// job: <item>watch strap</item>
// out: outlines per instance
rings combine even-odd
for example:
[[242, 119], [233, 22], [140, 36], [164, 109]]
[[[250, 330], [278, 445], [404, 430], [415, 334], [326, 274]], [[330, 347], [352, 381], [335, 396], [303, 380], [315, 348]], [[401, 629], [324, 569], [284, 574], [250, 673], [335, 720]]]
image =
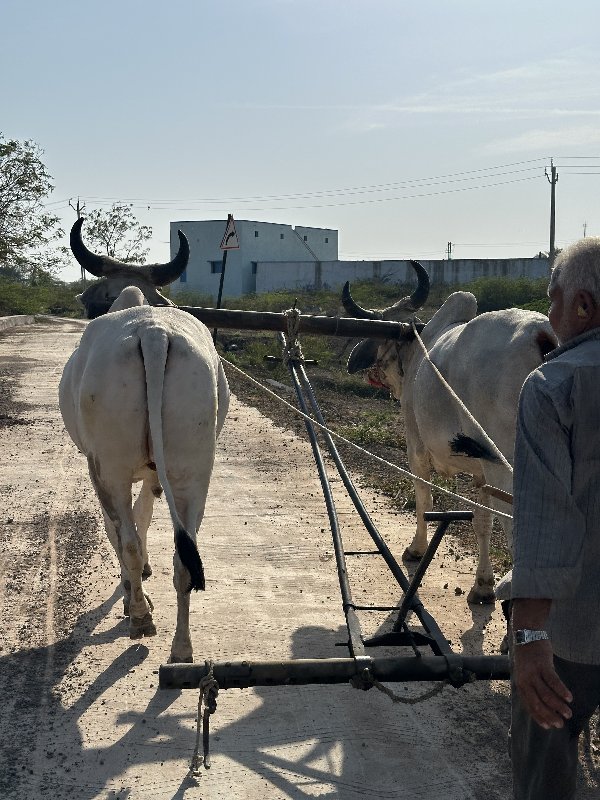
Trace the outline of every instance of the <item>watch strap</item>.
[[543, 630], [519, 629], [514, 631], [514, 640], [516, 645], [522, 645], [541, 640], [550, 640], [547, 631]]

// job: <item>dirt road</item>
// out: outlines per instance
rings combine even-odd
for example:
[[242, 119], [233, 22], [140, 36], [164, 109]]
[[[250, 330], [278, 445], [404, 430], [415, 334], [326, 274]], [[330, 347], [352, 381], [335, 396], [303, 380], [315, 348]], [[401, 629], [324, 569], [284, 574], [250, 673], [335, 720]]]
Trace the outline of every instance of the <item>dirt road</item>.
[[[122, 611], [116, 560], [109, 549], [83, 459], [64, 432], [57, 405], [57, 386], [64, 363], [78, 342], [82, 327], [74, 322], [46, 322], [0, 331], [0, 543], [0, 798], [14, 800], [52, 799], [209, 800], [304, 798], [424, 798], [500, 800], [509, 796], [510, 773], [505, 744], [509, 707], [506, 685], [479, 683], [457, 691], [447, 687], [437, 697], [417, 705], [394, 704], [378, 691], [360, 692], [348, 686], [264, 689], [221, 692], [211, 726], [212, 769], [195, 779], [187, 773], [195, 739], [196, 692], [158, 691], [158, 667], [168, 656], [176, 609], [172, 578], [172, 532], [164, 499], [158, 502], [149, 536], [149, 551], [154, 573], [146, 585], [155, 606], [156, 638], [131, 643]], [[222, 436], [199, 543], [207, 578], [207, 591], [192, 598], [192, 631], [196, 660], [340, 656], [348, 652], [335, 644], [346, 640], [329, 528], [309, 445], [234, 399]], [[474, 564], [443, 544], [420, 594], [458, 650], [495, 653], [503, 631], [499, 612], [490, 608], [469, 610], [463, 593], [470, 587]], [[377, 559], [360, 557], [351, 561], [353, 593], [378, 605], [398, 602], [398, 589]], [[398, 558], [411, 536], [414, 519], [391, 511], [385, 500], [369, 491], [363, 499]], [[367, 544], [337, 483], [333, 483], [349, 549]], [[418, 695], [430, 685], [392, 685], [393, 690], [408, 697]], [[365, 621], [365, 630], [374, 632], [385, 623], [385, 613]]]

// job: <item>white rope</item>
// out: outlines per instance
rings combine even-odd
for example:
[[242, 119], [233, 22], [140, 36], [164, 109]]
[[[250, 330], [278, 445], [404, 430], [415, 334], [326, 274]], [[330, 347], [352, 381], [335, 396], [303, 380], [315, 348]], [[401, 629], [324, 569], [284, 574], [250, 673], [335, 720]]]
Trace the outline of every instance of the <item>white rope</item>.
[[512, 515], [497, 510], [461, 496], [443, 487], [436, 485], [425, 479], [415, 475], [409, 471], [368, 451], [341, 435], [321, 424], [292, 405], [246, 373], [227, 359], [220, 357], [223, 364], [231, 368], [285, 406], [297, 415], [308, 421], [328, 434], [367, 456], [411, 479], [438, 490], [461, 502], [473, 507], [490, 512], [497, 516], [512, 520]]
[[287, 319], [288, 334], [284, 348], [283, 359], [286, 367], [290, 360], [303, 361], [304, 358], [298, 336], [300, 325], [300, 311], [295, 306], [291, 309], [288, 309], [283, 312], [283, 316]]
[[458, 396], [442, 375], [437, 367], [431, 360], [427, 349], [417, 329], [413, 318], [412, 326], [416, 339], [422, 349], [425, 358], [441, 382], [453, 399], [459, 406], [465, 415], [491, 447], [495, 455], [512, 474], [513, 468], [494, 442]]

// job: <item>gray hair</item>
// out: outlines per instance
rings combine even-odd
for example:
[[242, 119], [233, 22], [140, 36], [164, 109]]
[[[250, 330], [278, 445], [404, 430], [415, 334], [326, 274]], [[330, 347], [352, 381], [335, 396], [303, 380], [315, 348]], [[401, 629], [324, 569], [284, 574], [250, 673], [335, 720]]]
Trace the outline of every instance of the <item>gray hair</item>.
[[550, 282], [550, 289], [554, 286], [559, 286], [563, 291], [566, 300], [568, 301], [579, 291], [588, 291], [595, 302], [600, 305], [600, 237], [589, 237], [578, 241], [561, 252], [556, 259], [553, 269]]

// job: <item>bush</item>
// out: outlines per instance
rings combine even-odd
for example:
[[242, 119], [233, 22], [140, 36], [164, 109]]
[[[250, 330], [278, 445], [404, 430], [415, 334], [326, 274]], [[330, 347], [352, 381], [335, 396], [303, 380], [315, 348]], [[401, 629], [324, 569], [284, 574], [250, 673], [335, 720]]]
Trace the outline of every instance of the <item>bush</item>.
[[515, 307], [523, 307], [528, 304], [547, 299], [548, 278], [537, 279], [523, 278], [513, 279], [501, 277], [479, 278], [459, 288], [463, 290], [472, 292], [477, 298], [479, 313]]
[[41, 285], [32, 285], [0, 278], [0, 316], [27, 314], [49, 314], [77, 318], [83, 317], [83, 309], [81, 305], [76, 299], [76, 291], [71, 285], [60, 282], [52, 282]]

